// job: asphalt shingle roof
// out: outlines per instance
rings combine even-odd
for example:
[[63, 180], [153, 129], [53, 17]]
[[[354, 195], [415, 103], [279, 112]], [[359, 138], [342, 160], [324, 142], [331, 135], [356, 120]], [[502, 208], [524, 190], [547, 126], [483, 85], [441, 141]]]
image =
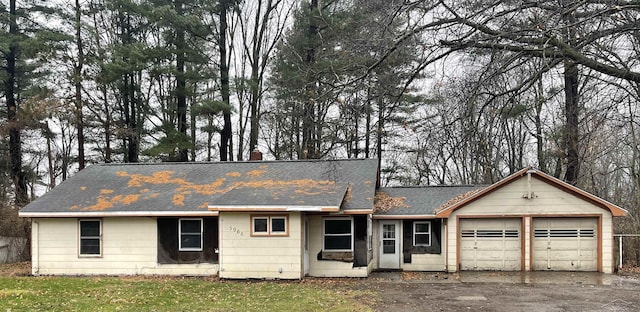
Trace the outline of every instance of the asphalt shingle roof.
[[224, 207], [249, 206], [290, 206], [307, 207], [342, 206], [343, 210], [373, 209], [377, 164], [376, 159], [354, 159], [348, 160], [278, 161], [191, 163], [124, 164], [105, 164], [89, 166], [22, 209], [21, 214], [38, 213], [109, 212], [138, 212], [207, 211], [209, 206]]
[[462, 186], [436, 186], [414, 187], [386, 187], [378, 189], [376, 193], [376, 206], [374, 214], [383, 216], [386, 215], [400, 215], [404, 216], [419, 215], [435, 215], [439, 207], [453, 199], [473, 191], [483, 188], [487, 186], [469, 185]]

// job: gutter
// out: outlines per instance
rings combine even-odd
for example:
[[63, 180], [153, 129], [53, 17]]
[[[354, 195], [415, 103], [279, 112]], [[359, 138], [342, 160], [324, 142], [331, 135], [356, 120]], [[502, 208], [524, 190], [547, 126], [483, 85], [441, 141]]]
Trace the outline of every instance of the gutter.
[[32, 218], [60, 218], [79, 217], [83, 218], [92, 217], [159, 217], [167, 216], [165, 217], [184, 216], [218, 216], [218, 211], [209, 211], [203, 210], [201, 211], [91, 211], [69, 212], [18, 212], [19, 217]]

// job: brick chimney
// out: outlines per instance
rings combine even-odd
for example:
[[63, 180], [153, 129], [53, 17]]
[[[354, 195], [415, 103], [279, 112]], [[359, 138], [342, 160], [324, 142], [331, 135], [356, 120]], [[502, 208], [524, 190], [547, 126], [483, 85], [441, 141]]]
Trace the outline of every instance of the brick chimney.
[[249, 160], [252, 161], [260, 161], [264, 158], [262, 158], [262, 153], [258, 150], [256, 149], [252, 151], [251, 150]]

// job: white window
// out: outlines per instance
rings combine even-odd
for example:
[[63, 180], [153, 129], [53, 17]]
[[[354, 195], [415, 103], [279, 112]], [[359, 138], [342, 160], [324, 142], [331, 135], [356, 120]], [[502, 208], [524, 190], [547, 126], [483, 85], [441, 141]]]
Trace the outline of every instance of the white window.
[[79, 220], [79, 255], [85, 257], [97, 257], [101, 256], [102, 247], [101, 244], [102, 233], [101, 232], [101, 220]]
[[252, 215], [251, 218], [251, 236], [288, 236], [288, 215]]
[[179, 238], [179, 251], [203, 251], [203, 220], [200, 218], [196, 218], [194, 219], [179, 219], [178, 240]]
[[353, 250], [353, 222], [352, 218], [344, 217], [338, 218], [325, 218], [323, 221], [323, 249], [326, 251], [348, 252]]
[[417, 221], [413, 223], [413, 246], [431, 246], [431, 222], [427, 221]]

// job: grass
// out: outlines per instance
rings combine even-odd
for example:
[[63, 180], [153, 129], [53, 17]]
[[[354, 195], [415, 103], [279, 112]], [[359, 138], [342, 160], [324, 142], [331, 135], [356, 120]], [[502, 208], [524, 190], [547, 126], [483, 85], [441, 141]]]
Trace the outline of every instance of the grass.
[[370, 311], [364, 300], [371, 295], [367, 291], [350, 290], [348, 281], [325, 279], [314, 280], [309, 282], [253, 281], [223, 281], [199, 278], [94, 277], [50, 277], [0, 276], [0, 311], [237, 311]]

